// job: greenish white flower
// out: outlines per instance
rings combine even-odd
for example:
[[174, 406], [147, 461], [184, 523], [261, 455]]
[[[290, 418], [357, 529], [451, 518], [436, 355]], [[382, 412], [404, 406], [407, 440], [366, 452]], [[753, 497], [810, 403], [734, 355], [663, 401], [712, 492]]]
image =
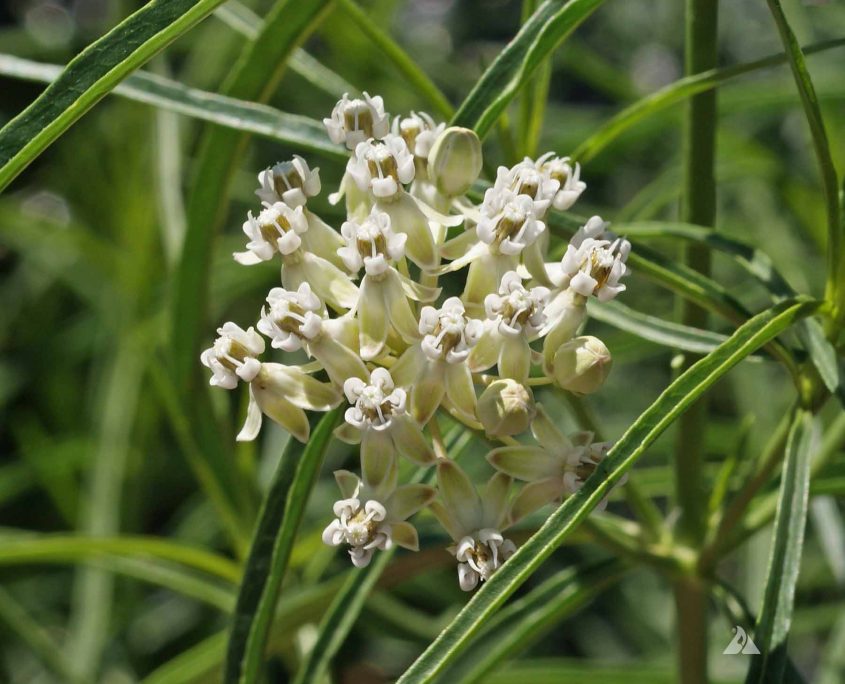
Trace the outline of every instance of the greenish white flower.
[[449, 198], [463, 196], [479, 176], [482, 166], [482, 155], [481, 142], [477, 134], [470, 129], [458, 127], [450, 127], [437, 137], [428, 155], [428, 175], [438, 192]]
[[394, 544], [413, 551], [418, 550], [419, 544], [416, 529], [406, 520], [432, 501], [436, 491], [430, 486], [419, 484], [412, 484], [396, 487], [395, 479], [385, 485], [373, 487], [348, 471], [335, 471], [335, 477], [344, 498], [334, 503], [333, 512], [336, 517], [325, 529], [322, 535], [323, 543], [332, 546], [348, 545], [351, 562], [357, 567], [367, 567], [376, 549], [389, 550]]
[[265, 345], [263, 338], [251, 327], [245, 331], [233, 322], [227, 322], [217, 330], [218, 337], [212, 347], [202, 352], [200, 361], [212, 371], [210, 385], [233, 390], [240, 380], [251, 382], [260, 371], [261, 363], [257, 357], [264, 353]]
[[560, 186], [560, 182], [543, 172], [539, 164], [526, 157], [523, 161], [510, 168], [502, 166], [498, 168], [496, 180], [493, 187], [485, 193], [484, 203], [481, 210], [483, 214], [492, 215], [497, 212], [497, 207], [490, 204], [500, 204], [502, 195], [513, 195], [530, 198], [532, 205], [532, 214], [538, 218], [542, 218], [546, 213]]
[[552, 364], [552, 376], [556, 384], [564, 389], [580, 395], [595, 392], [604, 384], [612, 364], [611, 354], [605, 344], [597, 338], [592, 336], [580, 336], [562, 344], [555, 353]]
[[293, 208], [305, 205], [308, 199], [319, 194], [321, 187], [319, 168], [310, 169], [306, 161], [298, 155], [294, 155], [291, 160], [278, 163], [258, 174], [260, 187], [255, 193], [262, 201], [271, 204], [280, 201]]
[[586, 188], [586, 183], [580, 180], [580, 165], [576, 163], [572, 165], [569, 157], [556, 157], [554, 152], [548, 152], [536, 160], [536, 167], [545, 175], [559, 182], [559, 187], [552, 201], [554, 208], [560, 211], [565, 211], [572, 207]]
[[389, 133], [389, 118], [384, 109], [383, 99], [379, 96], [370, 97], [365, 91], [362, 98], [356, 98], [352, 99], [345, 93], [335, 106], [330, 117], [322, 119], [332, 142], [339, 144], [345, 144], [349, 150], [354, 150], [358, 144], [369, 139], [382, 139]]
[[243, 225], [243, 230], [249, 239], [246, 251], [233, 254], [236, 261], [244, 265], [251, 265], [272, 259], [276, 254], [289, 255], [299, 250], [302, 244], [302, 236], [309, 228], [302, 206], [293, 208], [282, 202], [278, 201], [273, 203], [265, 202], [263, 210], [256, 217], [249, 211], [247, 220]]
[[424, 112], [413, 112], [407, 117], [395, 117], [392, 124], [392, 134], [401, 137], [405, 142], [407, 147], [417, 160], [426, 161], [434, 142], [446, 127], [445, 123], [436, 124], [431, 116]]
[[347, 166], [347, 172], [361, 191], [370, 190], [376, 199], [393, 199], [403, 190], [403, 186], [409, 184], [414, 180], [415, 172], [414, 159], [404, 139], [398, 135], [388, 134], [382, 141], [368, 140], [359, 143], [355, 148], [354, 154]]
[[[570, 439], [560, 431], [542, 406], [538, 405], [537, 415], [530, 428], [539, 446], [506, 446], [495, 449], [488, 454], [488, 461], [500, 472], [516, 479], [529, 482], [521, 492], [526, 500], [539, 507], [542, 503], [557, 501], [578, 491], [603, 460], [612, 445], [608, 442], [594, 442], [594, 435], [590, 432], [577, 432]], [[603, 509], [607, 502], [602, 500], [598, 509]]]

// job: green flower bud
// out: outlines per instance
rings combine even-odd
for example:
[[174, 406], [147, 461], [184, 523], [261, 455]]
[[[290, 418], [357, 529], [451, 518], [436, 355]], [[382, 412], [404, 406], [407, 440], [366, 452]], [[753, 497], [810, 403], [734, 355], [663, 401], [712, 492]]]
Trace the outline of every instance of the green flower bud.
[[610, 371], [612, 363], [610, 352], [602, 341], [592, 336], [579, 336], [561, 345], [554, 356], [553, 364], [553, 376], [555, 383], [564, 389], [577, 394], [590, 394], [601, 387]]
[[479, 398], [477, 408], [477, 414], [487, 434], [495, 437], [510, 436], [522, 433], [529, 427], [536, 415], [536, 407], [531, 389], [510, 378], [493, 381], [484, 391]]
[[457, 127], [449, 127], [434, 142], [428, 156], [428, 173], [439, 192], [450, 197], [456, 197], [464, 194], [478, 177], [482, 166], [482, 157], [481, 142], [476, 133], [469, 129]]

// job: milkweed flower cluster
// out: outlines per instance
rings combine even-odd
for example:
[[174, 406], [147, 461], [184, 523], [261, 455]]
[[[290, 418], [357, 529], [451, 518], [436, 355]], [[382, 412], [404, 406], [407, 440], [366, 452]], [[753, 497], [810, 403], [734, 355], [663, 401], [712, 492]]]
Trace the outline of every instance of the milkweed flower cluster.
[[[342, 97], [324, 123], [331, 140], [351, 154], [339, 190], [328, 197], [332, 204], [344, 203], [347, 219], [334, 228], [313, 212], [312, 201], [322, 190], [319, 171], [298, 155], [258, 174], [259, 208], [244, 221], [245, 250], [233, 255], [239, 264], [280, 263], [282, 285], [272, 289], [247, 330], [227, 321], [200, 360], [211, 370], [211, 385], [230, 390], [245, 382], [249, 389], [249, 409], [238, 440], [254, 440], [266, 415], [303, 443], [310, 437], [307, 413], [345, 406], [344, 421], [335, 431], [337, 438], [360, 447], [360, 475], [343, 469], [334, 473], [341, 493], [322, 539], [327, 544], [346, 548], [355, 567], [367, 566], [375, 552], [397, 546], [416, 551], [419, 537], [409, 518], [424, 509], [431, 511], [451, 538], [460, 587], [468, 592], [490, 577], [517, 549], [507, 530], [530, 513], [575, 493], [602, 461], [611, 445], [597, 442], [591, 432], [564, 436], [534, 397], [532, 386], [549, 384], [579, 395], [599, 390], [611, 367], [610, 351], [597, 337], [579, 335], [589, 297], [605, 302], [624, 291], [630, 243], [614, 235], [602, 218], [592, 217], [575, 233], [559, 262], [548, 259], [548, 212], [570, 210], [586, 188], [577, 163], [551, 153], [500, 169], [479, 204], [467, 196], [482, 169], [481, 142], [472, 131], [439, 123], [423, 112], [390, 120], [381, 97]], [[435, 423], [442, 413], [501, 444], [486, 456], [495, 474], [477, 486], [448, 454]], [[433, 472], [435, 485], [399, 482], [400, 458]], [[290, 366], [267, 359], [269, 349], [305, 353], [308, 362]], [[461, 296], [441, 296], [445, 281]]]

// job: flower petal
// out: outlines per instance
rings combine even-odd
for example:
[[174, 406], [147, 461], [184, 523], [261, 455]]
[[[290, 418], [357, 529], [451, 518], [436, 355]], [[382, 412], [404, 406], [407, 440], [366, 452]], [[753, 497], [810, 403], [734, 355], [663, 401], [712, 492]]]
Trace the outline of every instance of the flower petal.
[[366, 360], [374, 358], [381, 352], [386, 340], [389, 326], [386, 312], [384, 306], [384, 298], [380, 282], [373, 281], [365, 276], [361, 284], [358, 307], [359, 325], [359, 334], [361, 357]]
[[320, 363], [326, 371], [333, 383], [342, 386], [349, 377], [356, 377], [366, 381], [370, 377], [365, 365], [357, 354], [330, 336], [324, 333], [316, 340], [308, 345], [308, 350]]
[[442, 258], [452, 261], [457, 259], [466, 254], [477, 241], [477, 235], [475, 230], [466, 230], [441, 246], [440, 251]]
[[390, 372], [396, 385], [400, 387], [412, 387], [423, 371], [423, 366], [427, 358], [418, 343], [408, 348], [390, 368]]
[[470, 370], [464, 362], [455, 364], [447, 364], [445, 375], [445, 383], [447, 396], [458, 412], [472, 419], [476, 419], [476, 408], [477, 400]]
[[461, 468], [452, 461], [442, 460], [437, 465], [437, 480], [440, 494], [445, 505], [466, 532], [469, 533], [478, 529], [481, 515], [481, 502], [471, 482]]
[[428, 505], [429, 510], [433, 513], [442, 527], [446, 530], [453, 540], [457, 541], [464, 536], [464, 531], [462, 525], [454, 516], [443, 504], [440, 500], [434, 499]]
[[418, 283], [407, 277], [397, 272], [400, 279], [404, 293], [409, 298], [419, 302], [434, 302], [441, 293], [442, 288], [436, 287], [431, 287]]
[[308, 282], [315, 293], [328, 305], [337, 311], [344, 312], [355, 307], [359, 295], [358, 288], [352, 281], [349, 276], [329, 261], [306, 251], [302, 256], [302, 269], [304, 276], [304, 282]]
[[276, 392], [263, 390], [255, 386], [255, 398], [262, 412], [285, 429], [300, 442], [307, 442], [310, 432], [310, 426], [305, 412]]
[[308, 250], [313, 252], [332, 263], [339, 268], [343, 268], [343, 262], [337, 253], [337, 249], [343, 247], [344, 241], [341, 235], [318, 216], [306, 208], [305, 212], [308, 223], [308, 229], [303, 235], [303, 241]]
[[482, 335], [469, 354], [467, 361], [469, 368], [472, 372], [479, 372], [488, 369], [496, 364], [499, 356], [502, 339], [500, 335], [492, 329], [488, 329]]
[[521, 335], [516, 337], [503, 335], [501, 348], [499, 352], [498, 365], [500, 377], [508, 377], [522, 383], [526, 382], [530, 372], [531, 350], [525, 337]]
[[558, 429], [542, 405], [538, 403], [536, 406], [537, 413], [531, 427], [532, 433], [539, 444], [552, 453], [563, 453], [571, 450], [573, 446], [569, 439]]
[[434, 462], [436, 457], [432, 447], [427, 441], [417, 423], [409, 415], [400, 415], [394, 417], [391, 423], [390, 431], [394, 441], [395, 448], [400, 455], [420, 465], [426, 466]]
[[419, 551], [419, 542], [417, 530], [409, 522], [399, 522], [391, 525], [391, 537], [393, 542], [397, 545], [412, 551]]
[[515, 498], [511, 507], [509, 524], [513, 525], [526, 516], [532, 513], [548, 503], [560, 498], [563, 491], [563, 482], [561, 477], [556, 477], [526, 484]]
[[302, 409], [316, 411], [326, 411], [337, 405], [340, 401], [342, 396], [340, 390], [332, 385], [317, 380], [297, 367], [273, 363], [264, 363], [260, 372], [251, 385], [255, 390], [257, 398], [261, 401], [261, 396], [275, 395]]
[[386, 504], [390, 523], [408, 519], [432, 501], [436, 495], [436, 491], [434, 487], [422, 484], [407, 484], [397, 488]]
[[523, 251], [523, 262], [527, 270], [539, 284], [546, 286], [551, 286], [552, 284], [547, 274], [546, 270], [544, 257], [540, 243], [544, 236], [541, 236], [538, 240], [526, 247]]
[[343, 498], [348, 499], [352, 499], [360, 483], [358, 476], [351, 472], [346, 470], [338, 470], [334, 472], [334, 476], [340, 490]]
[[488, 480], [481, 498], [483, 513], [483, 523], [485, 527], [490, 527], [494, 529], [501, 529], [508, 515], [508, 498], [512, 481], [511, 477], [498, 471]]
[[413, 417], [419, 424], [424, 425], [429, 421], [440, 405], [446, 390], [443, 375], [442, 364], [429, 364], [427, 367], [431, 372], [418, 377], [412, 389], [411, 402], [411, 412]]
[[391, 216], [391, 225], [395, 232], [407, 234], [406, 253], [411, 260], [421, 268], [428, 270], [437, 267], [438, 259], [433, 236], [428, 224], [428, 219], [419, 208], [412, 196], [402, 191], [397, 200], [389, 203], [377, 202], [377, 207]]
[[382, 290], [384, 297], [384, 303], [385, 309], [388, 313], [390, 323], [400, 336], [407, 342], [412, 342], [419, 338], [418, 323], [403, 289], [399, 275], [395, 270], [391, 270], [384, 281]]
[[362, 474], [364, 483], [367, 488], [378, 494], [389, 494], [395, 487], [397, 472], [396, 460], [392, 442], [387, 431], [381, 430], [369, 429], [363, 432], [360, 452]]
[[249, 395], [249, 401], [246, 420], [243, 427], [237, 436], [235, 441], [251, 441], [255, 439], [259, 433], [262, 423], [263, 415], [250, 386]]
[[333, 433], [336, 438], [348, 444], [355, 445], [360, 444], [362, 437], [361, 430], [347, 422], [343, 422], [336, 428]]
[[563, 464], [550, 452], [541, 448], [529, 446], [508, 446], [492, 450], [487, 456], [487, 460], [499, 471], [520, 480], [535, 481], [562, 474]]

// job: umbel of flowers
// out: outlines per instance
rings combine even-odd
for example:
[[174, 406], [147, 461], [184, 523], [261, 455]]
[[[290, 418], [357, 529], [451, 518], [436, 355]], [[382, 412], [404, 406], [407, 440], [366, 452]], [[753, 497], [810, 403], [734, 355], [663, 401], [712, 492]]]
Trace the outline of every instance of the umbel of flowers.
[[[580, 336], [589, 297], [605, 302], [623, 292], [630, 244], [612, 233], [601, 218], [593, 217], [574, 235], [560, 261], [548, 260], [548, 212], [569, 210], [586, 188], [577, 163], [551, 153], [500, 169], [478, 205], [466, 196], [482, 169], [481, 142], [471, 130], [445, 126], [422, 112], [390, 121], [381, 97], [342, 98], [324, 121], [330, 139], [351, 153], [340, 188], [328, 200], [345, 205], [347, 218], [338, 226], [329, 226], [308, 205], [322, 191], [319, 172], [300, 157], [275, 164], [258, 175], [260, 207], [243, 222], [247, 248], [233, 257], [244, 266], [273, 261], [281, 266], [280, 286], [272, 289], [247, 330], [227, 321], [200, 360], [212, 371], [211, 384], [231, 391], [241, 383], [249, 385], [249, 413], [237, 440], [254, 440], [266, 415], [303, 443], [309, 439], [308, 411], [327, 411], [344, 403], [345, 419], [335, 435], [360, 448], [360, 475], [344, 470], [334, 473], [341, 493], [322, 538], [326, 544], [346, 547], [354, 566], [367, 566], [375, 552], [397, 546], [417, 551], [417, 531], [408, 519], [429, 508], [451, 538], [461, 588], [468, 591], [492, 576], [517, 548], [506, 531], [521, 518], [578, 490], [608, 452], [609, 444], [595, 442], [591, 433], [562, 434], [534, 398], [532, 387], [547, 384], [581, 395], [599, 390], [611, 367], [610, 351], [597, 337]], [[500, 444], [487, 455], [495, 473], [486, 483], [475, 485], [446, 451], [435, 422], [440, 411]], [[399, 482], [399, 458], [436, 471], [433, 485]], [[268, 359], [270, 349], [305, 352], [308, 362], [289, 366]], [[459, 296], [441, 296], [440, 280], [458, 281]]]

